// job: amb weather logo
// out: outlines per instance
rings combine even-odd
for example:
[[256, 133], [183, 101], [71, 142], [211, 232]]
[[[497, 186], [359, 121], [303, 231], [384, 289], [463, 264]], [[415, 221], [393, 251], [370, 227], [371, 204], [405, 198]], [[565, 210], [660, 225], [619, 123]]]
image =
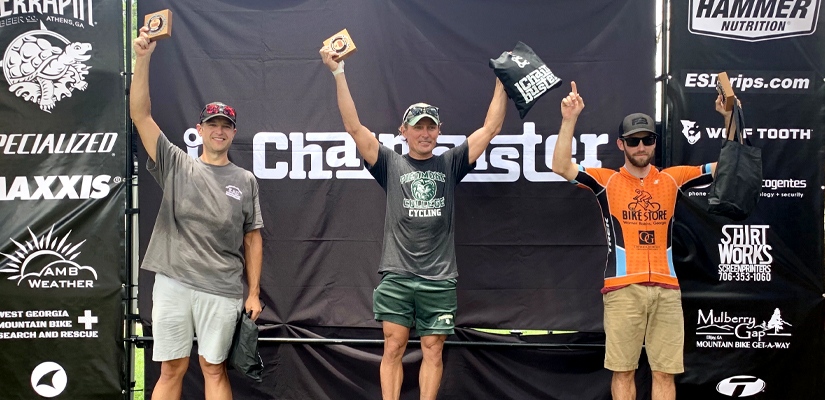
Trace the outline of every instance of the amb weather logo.
[[93, 267], [80, 264], [74, 260], [81, 254], [79, 250], [86, 240], [74, 244], [68, 240], [71, 230], [61, 238], [53, 233], [53, 225], [48, 233], [39, 238], [28, 228], [31, 240], [20, 240], [10, 239], [13, 245], [11, 254], [0, 252], [5, 258], [4, 262], [0, 263], [0, 273], [8, 274], [7, 280], [15, 282], [17, 286], [27, 286], [33, 289], [47, 289], [92, 288], [98, 277], [96, 271]]

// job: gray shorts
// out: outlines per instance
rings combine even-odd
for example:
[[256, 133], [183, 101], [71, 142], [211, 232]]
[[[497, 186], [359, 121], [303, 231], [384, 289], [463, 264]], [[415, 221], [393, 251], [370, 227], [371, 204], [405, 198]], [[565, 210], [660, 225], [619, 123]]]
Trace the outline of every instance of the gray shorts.
[[198, 354], [211, 364], [219, 364], [226, 360], [234, 331], [243, 303], [242, 299], [235, 299], [201, 292], [187, 287], [172, 279], [161, 274], [156, 274], [153, 291], [152, 332], [154, 340], [153, 347], [153, 361], [159, 362], [190, 357], [193, 337], [198, 336]]

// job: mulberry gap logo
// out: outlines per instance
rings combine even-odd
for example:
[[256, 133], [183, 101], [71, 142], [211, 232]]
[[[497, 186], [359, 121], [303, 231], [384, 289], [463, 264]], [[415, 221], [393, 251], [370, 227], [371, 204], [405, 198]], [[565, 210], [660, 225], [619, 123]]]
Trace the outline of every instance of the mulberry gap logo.
[[815, 32], [821, 0], [690, 0], [690, 6], [689, 31], [694, 34], [711, 36], [744, 41], [753, 42], [798, 36], [809, 35]]
[[7, 279], [16, 282], [18, 287], [25, 282], [31, 289], [78, 288], [92, 288], [98, 277], [95, 269], [90, 266], [82, 265], [74, 261], [80, 254], [79, 249], [86, 239], [76, 244], [67, 241], [71, 231], [61, 238], [53, 233], [53, 225], [48, 233], [39, 238], [28, 228], [31, 240], [21, 242], [14, 239], [10, 239], [16, 249], [8, 254], [0, 252], [6, 258], [6, 262], [0, 265], [0, 273], [10, 274]]
[[88, 43], [72, 42], [62, 35], [48, 30], [41, 21], [39, 30], [32, 30], [24, 33], [13, 39], [5, 51], [1, 62], [4, 76], [9, 85], [9, 91], [25, 101], [30, 101], [37, 104], [41, 110], [50, 113], [59, 101], [67, 97], [71, 97], [74, 90], [83, 91], [89, 86], [85, 79], [91, 67], [85, 64], [91, 57], [92, 45]]
[[706, 312], [701, 309], [698, 310], [697, 326], [695, 332], [697, 348], [725, 348], [748, 349], [789, 349], [791, 333], [782, 332], [792, 325], [783, 319], [779, 308], [775, 308], [770, 318], [758, 323], [758, 318], [750, 315], [738, 315], [724, 311], [716, 311], [712, 308]]

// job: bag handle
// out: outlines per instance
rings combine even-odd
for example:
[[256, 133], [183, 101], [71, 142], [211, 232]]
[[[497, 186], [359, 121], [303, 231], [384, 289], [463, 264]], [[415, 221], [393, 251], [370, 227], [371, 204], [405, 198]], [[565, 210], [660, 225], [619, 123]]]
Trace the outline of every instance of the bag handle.
[[[743, 135], [744, 123], [744, 113], [737, 101], [735, 101], [730, 119], [726, 128], [727, 136], [727, 140], [734, 141], [738, 140], [740, 144], [745, 144], [744, 133]], [[746, 144], [750, 145], [750, 141], [748, 139]], [[731, 129], [735, 126], [735, 130]]]

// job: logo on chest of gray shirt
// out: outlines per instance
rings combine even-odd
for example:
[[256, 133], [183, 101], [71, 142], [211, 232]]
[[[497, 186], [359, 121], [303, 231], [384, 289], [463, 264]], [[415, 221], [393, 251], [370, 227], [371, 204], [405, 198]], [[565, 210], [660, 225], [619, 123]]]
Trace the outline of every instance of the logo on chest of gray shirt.
[[240, 201], [242, 196], [242, 192], [241, 191], [238, 187], [231, 185], [227, 185], [226, 188], [226, 195]]
[[413, 217], [426, 217], [441, 216], [441, 210], [445, 205], [445, 201], [444, 197], [436, 197], [438, 190], [438, 186], [437, 182], [445, 182], [445, 174], [440, 172], [432, 171], [415, 171], [402, 175], [400, 180], [402, 184], [410, 184], [410, 192], [414, 198], [411, 199], [407, 198], [403, 199], [403, 206], [408, 209], [408, 216]]

